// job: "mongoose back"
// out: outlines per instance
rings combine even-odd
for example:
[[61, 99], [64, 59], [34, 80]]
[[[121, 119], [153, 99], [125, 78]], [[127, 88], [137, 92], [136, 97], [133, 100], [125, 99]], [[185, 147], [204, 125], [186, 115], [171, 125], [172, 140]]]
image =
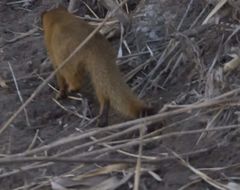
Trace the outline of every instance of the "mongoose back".
[[[67, 92], [76, 91], [80, 89], [86, 72], [89, 74], [100, 105], [99, 115], [103, 117], [102, 125], [107, 125], [108, 106], [110, 105], [122, 114], [132, 118], [136, 118], [146, 113], [151, 109], [142, 101], [138, 99], [124, 81], [115, 63], [116, 61], [116, 53], [110, 43], [100, 33], [96, 33], [87, 44], [66, 63], [64, 67], [59, 70], [56, 75], [57, 79], [57, 83], [60, 89], [59, 97], [65, 96]], [[58, 7], [42, 14], [42, 18], [44, 34], [44, 39], [48, 54], [52, 63], [55, 68], [61, 64], [72, 52], [94, 29], [94, 28], [84, 21], [71, 14], [63, 7]]]

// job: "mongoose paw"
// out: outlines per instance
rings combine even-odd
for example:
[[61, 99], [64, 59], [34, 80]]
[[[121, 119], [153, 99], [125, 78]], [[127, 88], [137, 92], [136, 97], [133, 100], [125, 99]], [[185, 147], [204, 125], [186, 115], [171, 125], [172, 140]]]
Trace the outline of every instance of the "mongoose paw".
[[67, 98], [67, 94], [63, 91], [60, 91], [60, 92], [56, 94], [55, 98], [58, 100], [62, 99]]

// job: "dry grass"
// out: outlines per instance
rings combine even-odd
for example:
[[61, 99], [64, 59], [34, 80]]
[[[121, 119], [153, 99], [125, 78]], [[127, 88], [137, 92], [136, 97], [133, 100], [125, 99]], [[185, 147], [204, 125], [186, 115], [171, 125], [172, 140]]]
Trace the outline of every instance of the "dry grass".
[[[147, 40], [143, 48], [126, 40], [136, 31], [133, 29], [124, 34], [120, 26], [118, 29], [121, 36], [118, 51], [119, 56], [128, 51], [128, 55], [122, 56], [118, 59], [120, 67], [127, 65], [137, 66], [126, 74], [126, 81], [133, 81], [133, 89], [138, 92], [141, 97], [149, 95], [149, 91], [154, 92], [165, 91], [170, 86], [183, 88], [188, 90], [182, 91], [169, 102], [163, 105], [159, 112], [152, 116], [111, 125], [104, 128], [86, 128], [94, 123], [96, 118], [87, 116], [88, 105], [84, 106], [84, 110], [80, 112], [68, 108], [53, 98], [53, 103], [68, 114], [74, 115], [81, 126], [76, 128], [78, 132], [58, 139], [47, 144], [43, 143], [37, 146], [37, 142], [40, 138], [38, 129], [33, 137], [31, 142], [25, 151], [14, 154], [1, 153], [0, 162], [1, 170], [0, 179], [16, 175], [24, 172], [45, 171], [60, 164], [70, 164], [72, 165], [58, 176], [47, 176], [42, 172], [31, 181], [14, 189], [39, 189], [50, 186], [54, 189], [69, 189], [73, 188], [84, 189], [116, 189], [124, 185], [135, 190], [143, 189], [144, 185], [140, 180], [147, 175], [158, 184], [163, 181], [158, 171], [164, 163], [170, 162], [179, 163], [192, 172], [195, 176], [189, 179], [188, 183], [178, 188], [182, 190], [188, 189], [203, 182], [217, 189], [228, 189], [233, 190], [239, 185], [231, 181], [231, 176], [223, 175], [217, 178], [212, 172], [219, 174], [225, 171], [239, 167], [239, 163], [232, 163], [223, 167], [197, 168], [190, 163], [191, 158], [198, 158], [216, 149], [220, 150], [229, 143], [228, 139], [237, 137], [239, 131], [238, 114], [240, 89], [236, 73], [239, 63], [239, 45], [238, 40], [240, 27], [235, 27], [234, 23], [219, 23], [215, 19], [216, 14], [221, 17], [222, 8], [233, 9], [226, 1], [220, 1], [209, 11], [206, 7], [200, 11], [198, 15], [194, 17], [191, 24], [186, 24], [188, 16], [193, 9], [194, 0], [190, 0], [186, 6], [186, 10], [173, 31], [164, 37], [152, 40], [146, 35]], [[113, 10], [96, 28], [59, 67], [44, 80], [40, 75], [36, 76], [43, 81], [24, 103], [17, 83], [20, 79], [16, 78], [12, 69], [12, 77], [22, 104], [1, 127], [0, 135], [4, 135], [10, 125], [23, 110], [27, 125], [30, 125], [27, 106], [43, 89], [47, 84], [53, 91], [57, 91], [49, 82], [60, 68], [78, 51], [84, 46], [87, 42], [106, 22], [113, 13]], [[171, 150], [173, 146], [160, 145], [164, 141], [182, 138], [193, 138], [194, 146], [186, 151]], [[137, 21], [140, 17], [148, 19], [143, 13], [148, 11], [148, 5], [140, 5], [144, 7], [136, 12], [132, 16], [134, 27], [144, 27]], [[22, 39], [38, 31], [38, 27], [5, 42], [4, 46]], [[83, 98], [70, 96], [69, 99], [85, 103]], [[232, 59], [219, 64], [222, 58], [228, 56]], [[146, 133], [145, 129], [155, 126], [156, 130]], [[6, 81], [0, 77], [0, 86], [6, 86]], [[162, 104], [157, 96], [152, 98], [158, 105]], [[155, 24], [148, 23], [147, 27], [152, 27], [157, 31]], [[216, 38], [211, 41], [211, 34]], [[150, 155], [148, 150], [153, 150]], [[157, 2], [153, 0], [149, 3]], [[102, 19], [94, 18], [98, 21]], [[10, 165], [11, 169], [7, 169]]]

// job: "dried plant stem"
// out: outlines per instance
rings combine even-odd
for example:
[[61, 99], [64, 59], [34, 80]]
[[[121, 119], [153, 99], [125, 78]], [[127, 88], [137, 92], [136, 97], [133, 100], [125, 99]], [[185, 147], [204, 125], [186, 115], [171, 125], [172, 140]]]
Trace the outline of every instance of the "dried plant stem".
[[[194, 110], [202, 108], [208, 108], [214, 106], [224, 106], [229, 105], [227, 106], [233, 105], [237, 105], [239, 102], [231, 97], [231, 101], [225, 98], [222, 100], [217, 100], [219, 99], [213, 100], [209, 100], [198, 104], [194, 104], [190, 105], [185, 108], [178, 109], [171, 111], [147, 117], [134, 120], [107, 127], [100, 129], [96, 129], [95, 131], [91, 131], [84, 134], [78, 135], [74, 137], [68, 137], [55, 142], [49, 145], [46, 145], [42, 147], [34, 149], [33, 150], [15, 155], [16, 156], [24, 156], [29, 155], [48, 150], [52, 148], [55, 148], [59, 146], [65, 145], [69, 143], [75, 142], [75, 141], [90, 137], [97, 134], [111, 130], [122, 129], [127, 127], [128, 126], [133, 125], [137, 125], [136, 128], [139, 128], [144, 121], [146, 125], [161, 121], [164, 118], [175, 115], [188, 112], [192, 112]], [[224, 97], [226, 96], [221, 95]]]
[[140, 135], [139, 138], [140, 139], [139, 146], [138, 155], [135, 171], [134, 182], [134, 186], [133, 190], [139, 190], [140, 179], [141, 173], [141, 164], [142, 166], [141, 160], [143, 152], [143, 143], [144, 127], [145, 127], [143, 124], [142, 126], [139, 130]]
[[181, 163], [188, 168], [197, 175], [201, 178], [206, 182], [212, 186], [220, 190], [226, 190], [228, 189], [227, 186], [224, 185], [208, 176], [204, 173], [198, 170], [192, 166], [183, 159], [176, 153], [174, 151], [170, 150], [173, 155], [177, 158], [178, 158]]
[[[11, 62], [8, 62], [9, 68], [11, 72], [13, 79], [17, 92], [19, 99], [22, 105], [24, 104], [24, 102], [19, 88], [14, 72], [12, 67], [10, 63]], [[27, 126], [29, 127], [31, 126], [30, 123], [27, 110], [25, 107], [23, 110], [24, 112]]]
[[[98, 162], [98, 160], [90, 159], [85, 157], [92, 157], [100, 154], [118, 150], [118, 149], [133, 146], [139, 144], [141, 141], [141, 139], [137, 139], [130, 142], [123, 144], [117, 145], [112, 147], [100, 149], [95, 151], [83, 153], [78, 155], [71, 158], [67, 157], [67, 158], [52, 156], [54, 157], [29, 157], [15, 156], [11, 156], [3, 158], [0, 158], [0, 164], [7, 164], [20, 163], [41, 161], [48, 162], [72, 162], [91, 163]], [[142, 142], [145, 143], [153, 142], [161, 140], [172, 137], [186, 135], [196, 134], [204, 132], [219, 131], [233, 129], [239, 128], [240, 125], [228, 125], [230, 126], [218, 127], [211, 129], [201, 129], [188, 131], [174, 132], [167, 134], [161, 135], [146, 139], [143, 139]], [[154, 159], [156, 160], [147, 160], [147, 163], [153, 163], [161, 161], [158, 159]], [[113, 161], [113, 163], [127, 163], [123, 160], [116, 160], [118, 161]], [[104, 160], [109, 162], [112, 163], [111, 161], [105, 159], [99, 161], [106, 163]], [[142, 160], [144, 164], [146, 160]], [[126, 161], [130, 163], [132, 162], [130, 161]]]
[[184, 14], [180, 22], [177, 27], [177, 31], [179, 31], [181, 28], [184, 21], [187, 16], [192, 5], [194, 0], [190, 0], [190, 2], [188, 4], [187, 9]]
[[[49, 162], [41, 164], [38, 162], [35, 163], [31, 165], [28, 165], [24, 166], [19, 169], [14, 170], [9, 172], [4, 173], [0, 175], [0, 179], [3, 178], [18, 174], [19, 173], [41, 168], [46, 168], [51, 166], [55, 163], [53, 162]], [[221, 145], [217, 145], [217, 147], [215, 146], [210, 147], [201, 149], [199, 150], [189, 152], [181, 154], [179, 155], [182, 157], [187, 157], [187, 158], [200, 155], [200, 154], [205, 153], [214, 149], [218, 147], [218, 148], [222, 146]], [[170, 157], [160, 158], [158, 164], [161, 162], [166, 161], [168, 161], [176, 159], [176, 157], [174, 156], [168, 156]], [[157, 160], [157, 158], [153, 158], [155, 159], [150, 159], [146, 160], [152, 162], [151, 160]], [[137, 163], [136, 162], [135, 158], [133, 164]], [[124, 162], [122, 159], [122, 162], [115, 162], [118, 163], [122, 163]], [[131, 161], [128, 162], [126, 159], [126, 163], [131, 163]], [[111, 163], [112, 159], [111, 160], [110, 159], [108, 163]], [[93, 163], [98, 163], [97, 161]], [[143, 157], [143, 159], [147, 159], [145, 158]], [[144, 160], [143, 164], [145, 162]], [[61, 158], [63, 159], [62, 156]], [[128, 159], [131, 160], [133, 159]], [[104, 160], [106, 160], [105, 158]], [[114, 161], [113, 162], [114, 164]]]
[[[240, 125], [230, 125], [228, 126], [222, 127], [218, 127], [211, 129], [203, 129], [186, 131], [178, 132], [174, 132], [167, 134], [157, 136], [146, 139], [143, 140], [143, 143], [147, 143], [159, 141], [168, 138], [178, 136], [187, 135], [196, 134], [204, 132], [219, 131], [230, 129], [235, 129], [239, 127]], [[139, 144], [139, 139], [136, 139], [126, 143], [114, 146], [101, 149], [90, 152], [86, 152], [78, 155], [77, 158], [82, 158], [91, 156], [95, 156], [104, 153], [111, 152], [119, 150], [121, 148], [131, 147]], [[141, 125], [138, 126], [141, 127]]]

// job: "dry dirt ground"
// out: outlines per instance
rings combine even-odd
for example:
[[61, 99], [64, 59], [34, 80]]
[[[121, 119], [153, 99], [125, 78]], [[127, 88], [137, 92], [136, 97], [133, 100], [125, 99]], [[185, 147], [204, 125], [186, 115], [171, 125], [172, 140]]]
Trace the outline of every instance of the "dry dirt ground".
[[[240, 162], [238, 118], [239, 112], [239, 92], [225, 94], [240, 87], [239, 67], [226, 73], [222, 71], [224, 64], [231, 59], [230, 54], [239, 53], [239, 31], [238, 8], [228, 5], [219, 11], [220, 24], [202, 26], [203, 21], [214, 7], [214, 5], [207, 5], [206, 1], [190, 0], [149, 0], [133, 17], [133, 26], [124, 37], [131, 52], [123, 45], [123, 58], [119, 59], [119, 67], [128, 80], [128, 84], [144, 99], [159, 109], [161, 123], [155, 124], [157, 129], [162, 129], [151, 136], [156, 138], [145, 137], [151, 142], [143, 145], [142, 173], [140, 179], [139, 188], [143, 190], [165, 190], [192, 189], [196, 190], [225, 189], [240, 184]], [[98, 104], [92, 92], [88, 95], [76, 93], [73, 98], [58, 101], [54, 99], [55, 91], [50, 86], [57, 87], [54, 78], [14, 120], [0, 136], [0, 189], [57, 189], [61, 187], [77, 189], [89, 189], [93, 187], [97, 189], [106, 189], [108, 184], [113, 189], [113, 184], [117, 185], [117, 189], [126, 190], [132, 188], [134, 180], [135, 161], [138, 154], [138, 148], [136, 141], [137, 133], [126, 132], [127, 128], [135, 127], [134, 123], [120, 129], [116, 126], [109, 130], [88, 134], [85, 139], [79, 136], [99, 130], [93, 120], [98, 111]], [[40, 18], [41, 12], [55, 5], [55, 1], [30, 1], [28, 5], [18, 1], [0, 0], [0, 70], [1, 84], [5, 81], [9, 87], [0, 86], [0, 127], [4, 124], [21, 105], [21, 98], [25, 101], [51, 72], [52, 68], [48, 60], [44, 46]], [[73, 152], [62, 154], [65, 160], [54, 162], [38, 161], [28, 161], [17, 163], [16, 158], [23, 160], [27, 156], [31, 158], [50, 156], [56, 156], [68, 150]], [[97, 163], [84, 164], [67, 160], [78, 154], [79, 158], [100, 159]], [[96, 1], [90, 0], [85, 2], [101, 17], [106, 13], [102, 8], [96, 5]], [[110, 119], [111, 125], [127, 121], [112, 110]], [[88, 15], [94, 17], [82, 2], [77, 14], [81, 16]], [[123, 135], [110, 138], [94, 144], [95, 140], [125, 131]], [[115, 48], [119, 50], [119, 36], [111, 40]], [[58, 144], [39, 150], [37, 148], [57, 142]], [[76, 141], [67, 143], [65, 138], [72, 139], [79, 135]], [[205, 128], [217, 130], [206, 133], [201, 133]], [[126, 164], [114, 165], [114, 161], [118, 163], [122, 161]], [[181, 162], [178, 155], [185, 160]], [[65, 179], [74, 180], [67, 183]], [[211, 23], [217, 22], [215, 17]], [[11, 162], [3, 162], [12, 158]]]

